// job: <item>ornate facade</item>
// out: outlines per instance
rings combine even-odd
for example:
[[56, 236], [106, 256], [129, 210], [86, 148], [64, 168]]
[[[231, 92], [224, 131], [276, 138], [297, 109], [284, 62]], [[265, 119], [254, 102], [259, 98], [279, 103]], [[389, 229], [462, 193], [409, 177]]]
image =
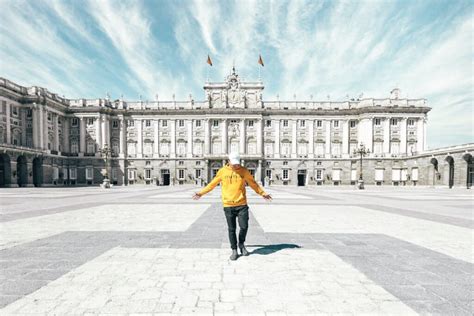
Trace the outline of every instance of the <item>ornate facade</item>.
[[[472, 145], [466, 145], [444, 154], [443, 149], [429, 153], [425, 152], [427, 115], [430, 110], [425, 99], [402, 99], [398, 89], [394, 89], [386, 99], [369, 98], [341, 101], [263, 101], [263, 82], [241, 82], [234, 70], [224, 82], [204, 84], [205, 101], [195, 101], [191, 95], [187, 101], [160, 101], [133, 101], [102, 99], [66, 99], [39, 87], [23, 87], [4, 79], [0, 79], [1, 124], [0, 129], [0, 186], [53, 185], [94, 185], [102, 182], [105, 163], [98, 150], [107, 144], [113, 151], [107, 167], [112, 183], [119, 185], [139, 183], [165, 185], [192, 184], [202, 185], [208, 182], [225, 162], [227, 154], [232, 151], [240, 152], [244, 164], [263, 185], [329, 185], [354, 184], [359, 175], [359, 159], [353, 152], [362, 142], [371, 152], [363, 161], [364, 177], [367, 184], [388, 185], [464, 185], [472, 180]], [[454, 152], [458, 169], [464, 161], [465, 166], [456, 179], [454, 169], [444, 174], [438, 170], [444, 164], [450, 167]], [[432, 160], [440, 151], [444, 156], [436, 170]]]

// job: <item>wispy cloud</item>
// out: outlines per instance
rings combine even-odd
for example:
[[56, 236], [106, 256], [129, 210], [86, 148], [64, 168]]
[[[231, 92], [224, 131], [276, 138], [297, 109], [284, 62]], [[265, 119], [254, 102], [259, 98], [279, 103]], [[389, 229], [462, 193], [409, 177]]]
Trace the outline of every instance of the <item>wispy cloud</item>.
[[[421, 1], [411, 2], [379, 1], [223, 1], [211, 0], [181, 1], [86, 1], [55, 0], [38, 2], [2, 0], [0, 54], [2, 75], [24, 84], [41, 84], [68, 96], [103, 97], [107, 90], [117, 97], [122, 93], [128, 98], [137, 99], [139, 94], [149, 100], [159, 93], [160, 99], [170, 99], [173, 93], [180, 99], [187, 99], [189, 93], [193, 93], [195, 100], [204, 98], [202, 87], [208, 72], [211, 80], [223, 80], [234, 63], [242, 79], [256, 80], [259, 72], [258, 55], [262, 54], [266, 64], [260, 71], [266, 88], [264, 99], [274, 99], [278, 93], [281, 99], [308, 99], [311, 94], [316, 99], [326, 99], [327, 94], [334, 101], [363, 94], [368, 97], [386, 97], [394, 86], [401, 88], [403, 97], [426, 98], [433, 109], [429, 116], [428, 141], [431, 147], [473, 141], [472, 94], [472, 43], [473, 29], [472, 4], [468, 1]], [[205, 62], [208, 53], [215, 64], [210, 68]]]

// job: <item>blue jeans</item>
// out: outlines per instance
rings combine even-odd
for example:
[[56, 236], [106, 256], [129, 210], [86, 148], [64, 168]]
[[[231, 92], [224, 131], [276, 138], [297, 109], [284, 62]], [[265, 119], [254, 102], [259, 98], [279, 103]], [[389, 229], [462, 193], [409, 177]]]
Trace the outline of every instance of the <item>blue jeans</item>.
[[239, 236], [238, 243], [239, 241], [239, 247], [243, 246], [245, 241], [248, 229], [248, 224], [249, 216], [248, 212], [249, 208], [247, 205], [241, 205], [243, 206], [225, 207], [224, 206], [224, 210], [227, 222], [228, 228], [229, 239], [232, 249], [235, 250], [237, 249], [236, 224], [236, 219], [238, 219], [239, 227], [240, 227]]

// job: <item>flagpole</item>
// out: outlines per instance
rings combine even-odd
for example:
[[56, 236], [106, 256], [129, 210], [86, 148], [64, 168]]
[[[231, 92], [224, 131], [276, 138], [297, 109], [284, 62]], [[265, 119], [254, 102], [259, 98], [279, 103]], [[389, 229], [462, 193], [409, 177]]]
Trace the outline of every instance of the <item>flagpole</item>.
[[206, 69], [207, 67], [207, 77], [206, 82], [209, 82], [209, 68], [207, 65]]
[[257, 65], [258, 69], [258, 76], [260, 82], [261, 80], [261, 69], [260, 68], [262, 67], [258, 66]]

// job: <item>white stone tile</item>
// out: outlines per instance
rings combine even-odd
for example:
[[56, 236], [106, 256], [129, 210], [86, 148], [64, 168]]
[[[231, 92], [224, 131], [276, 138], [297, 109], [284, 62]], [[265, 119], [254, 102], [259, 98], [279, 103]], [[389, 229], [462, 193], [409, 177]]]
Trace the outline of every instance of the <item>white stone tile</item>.
[[315, 233], [371, 233], [384, 234], [422, 246], [468, 262], [473, 262], [472, 251], [472, 243], [473, 233], [470, 229], [451, 225], [384, 212], [372, 210], [360, 206], [310, 205], [300, 205], [288, 211], [288, 206], [276, 205], [261, 205], [252, 206], [253, 214], [266, 232]]
[[[1, 310], [0, 314], [23, 313], [34, 311], [41, 311], [45, 313], [70, 313], [75, 309], [98, 313], [191, 313], [195, 311], [212, 311], [216, 313], [227, 312], [249, 314], [249, 310], [259, 313], [269, 312], [282, 313], [375, 313], [374, 309], [379, 302], [391, 302], [380, 307], [385, 311], [391, 310], [404, 315], [414, 314], [413, 310], [351, 266], [330, 252], [318, 250], [294, 249], [284, 249], [269, 255], [255, 255], [243, 258], [231, 263], [222, 257], [227, 257], [229, 251], [225, 249], [206, 249], [217, 254], [207, 259], [209, 269], [223, 274], [222, 278], [227, 279], [234, 271], [224, 268], [231, 264], [239, 271], [245, 271], [247, 276], [243, 289], [204, 289], [192, 288], [191, 283], [182, 281], [193, 275], [197, 275], [200, 271], [191, 269], [181, 272], [183, 278], [174, 280], [164, 275], [157, 274], [155, 269], [142, 270], [139, 264], [147, 263], [152, 267], [163, 258], [167, 260], [170, 271], [177, 271], [177, 267], [181, 261], [194, 252], [184, 249], [132, 249], [117, 247], [83, 265]], [[346, 279], [357, 280], [346, 287], [347, 282], [339, 282]], [[108, 267], [107, 271], [95, 269], [102, 264]], [[173, 282], [177, 285], [168, 289], [166, 285]], [[377, 293], [377, 299], [371, 297], [369, 293]], [[58, 288], [63, 292], [58, 300]], [[150, 256], [150, 252], [156, 251], [156, 256]], [[154, 282], [143, 284], [144, 279]], [[166, 277], [168, 282], [159, 283]], [[155, 281], [156, 286], [151, 286]]]
[[65, 231], [184, 231], [208, 208], [209, 204], [110, 204], [41, 216], [0, 223], [0, 248], [10, 247], [18, 244], [61, 233]]

